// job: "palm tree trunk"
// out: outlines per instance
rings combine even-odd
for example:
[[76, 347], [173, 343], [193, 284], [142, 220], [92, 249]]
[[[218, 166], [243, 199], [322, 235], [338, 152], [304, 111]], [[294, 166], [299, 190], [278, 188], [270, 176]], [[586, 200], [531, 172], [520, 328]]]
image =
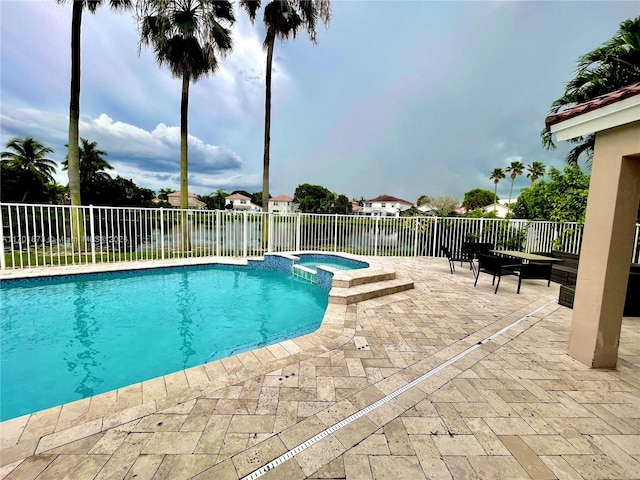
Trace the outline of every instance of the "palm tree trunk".
[[[262, 211], [268, 213], [269, 191], [270, 146], [270, 129], [271, 107], [272, 64], [275, 41], [275, 33], [268, 31], [266, 40], [267, 46], [266, 79], [265, 106], [265, 120], [264, 143], [263, 172], [262, 205]], [[264, 251], [268, 251], [268, 217], [263, 215], [262, 234], [262, 246]]]
[[81, 26], [83, 6], [83, 2], [74, 1], [72, 12], [71, 55], [71, 77], [70, 100], [68, 141], [68, 172], [70, 196], [72, 205], [81, 205], [80, 188], [79, 157], [79, 126], [81, 59]]
[[510, 190], [508, 206], [508, 213], [510, 213], [510, 207], [512, 195], [513, 185], [515, 180], [515, 176], [512, 176], [512, 180]]
[[[189, 208], [188, 185], [188, 104], [190, 79], [189, 74], [184, 73], [182, 79], [181, 114], [180, 123], [181, 127], [180, 136], [180, 208], [185, 210]], [[182, 212], [182, 232], [184, 249], [187, 251], [191, 250], [189, 235], [188, 218], [185, 211]]]
[[[81, 27], [83, 7], [83, 2], [74, 1], [72, 10], [71, 43], [71, 74], [70, 97], [67, 168], [68, 172], [70, 201], [72, 206], [81, 206], [81, 200], [79, 162], [79, 126], [81, 75]], [[72, 209], [72, 226], [71, 230], [73, 244], [79, 252], [83, 248], [84, 226], [82, 221], [80, 208]]]
[[25, 190], [25, 191], [21, 200], [21, 203], [25, 203], [27, 199], [28, 195], [30, 191], [30, 187], [28, 186]]
[[190, 79], [188, 74], [184, 73], [182, 79], [182, 95], [181, 99], [180, 136], [180, 208], [188, 209], [188, 110], [189, 88]]
[[496, 182], [494, 182], [494, 213], [498, 212], [497, 211], [497, 187], [498, 183]]
[[263, 211], [268, 213], [269, 189], [269, 175], [270, 159], [269, 155], [270, 147], [270, 127], [271, 105], [272, 64], [275, 39], [274, 33], [268, 33], [267, 40], [266, 84], [265, 105], [265, 120], [264, 143], [263, 176], [262, 203]]

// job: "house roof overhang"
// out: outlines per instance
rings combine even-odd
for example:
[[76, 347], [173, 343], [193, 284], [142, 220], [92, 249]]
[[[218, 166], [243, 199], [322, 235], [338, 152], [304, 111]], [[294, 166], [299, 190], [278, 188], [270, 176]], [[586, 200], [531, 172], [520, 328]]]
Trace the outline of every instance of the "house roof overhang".
[[589, 134], [616, 127], [625, 124], [640, 120], [640, 94], [626, 99], [560, 122], [550, 126], [550, 131], [556, 134], [558, 141], [567, 140]]
[[640, 120], [640, 82], [602, 96], [559, 113], [549, 116], [545, 119], [546, 129], [552, 133], [556, 134], [558, 141], [567, 140], [609, 129]]

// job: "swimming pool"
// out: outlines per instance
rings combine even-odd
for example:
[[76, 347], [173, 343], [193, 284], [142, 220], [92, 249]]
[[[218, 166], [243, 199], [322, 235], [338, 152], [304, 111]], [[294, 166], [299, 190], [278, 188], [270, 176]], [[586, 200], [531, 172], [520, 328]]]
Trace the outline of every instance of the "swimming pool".
[[1, 326], [0, 385], [0, 421], [121, 387], [289, 338], [312, 332], [320, 326], [328, 301], [327, 292], [305, 281], [293, 278], [289, 273], [219, 265], [213, 265], [46, 278], [3, 282], [0, 291]]

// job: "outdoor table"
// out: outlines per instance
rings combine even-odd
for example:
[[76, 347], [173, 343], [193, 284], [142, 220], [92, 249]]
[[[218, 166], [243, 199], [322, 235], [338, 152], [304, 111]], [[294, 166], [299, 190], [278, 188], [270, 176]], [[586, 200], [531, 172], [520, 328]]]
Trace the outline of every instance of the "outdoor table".
[[509, 250], [496, 250], [494, 249], [489, 252], [496, 254], [509, 257], [516, 258], [528, 261], [539, 262], [561, 262], [563, 259], [534, 254], [517, 251]]

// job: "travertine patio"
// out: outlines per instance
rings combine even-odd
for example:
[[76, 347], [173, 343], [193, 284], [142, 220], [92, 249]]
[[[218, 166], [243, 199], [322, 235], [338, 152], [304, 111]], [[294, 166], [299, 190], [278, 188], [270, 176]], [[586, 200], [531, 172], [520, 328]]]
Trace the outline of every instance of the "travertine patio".
[[520, 295], [515, 294], [517, 278], [505, 277], [496, 296], [489, 277], [483, 274], [474, 289], [472, 273], [464, 267], [451, 276], [446, 259], [369, 257], [373, 267], [394, 268], [400, 278], [412, 278], [416, 289], [350, 305], [330, 304], [321, 329], [312, 334], [0, 424], [0, 478], [15, 479], [122, 479], [236, 479], [247, 476], [310, 438], [395, 391], [521, 318], [520, 323], [399, 395], [330, 434], [264, 474], [261, 478], [286, 479], [572, 479], [640, 479], [640, 318], [624, 318], [617, 370], [590, 370], [567, 355], [571, 310], [557, 304], [558, 285], [525, 280]]

